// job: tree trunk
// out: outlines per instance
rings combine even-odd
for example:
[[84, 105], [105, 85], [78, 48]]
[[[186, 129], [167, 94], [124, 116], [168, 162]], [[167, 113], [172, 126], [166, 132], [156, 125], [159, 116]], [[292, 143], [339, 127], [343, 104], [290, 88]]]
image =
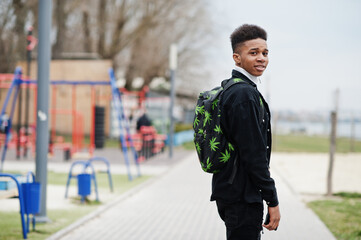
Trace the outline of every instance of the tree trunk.
[[90, 34], [89, 21], [89, 13], [87, 11], [83, 11], [83, 16], [82, 21], [83, 25], [84, 37], [84, 51], [87, 52], [92, 52], [92, 42]]
[[122, 39], [122, 34], [125, 26], [128, 20], [127, 13], [126, 14], [127, 8], [127, 1], [123, 0], [122, 3], [117, 12], [118, 17], [116, 18], [115, 27], [114, 31], [112, 35], [112, 40], [108, 50], [108, 56], [109, 58], [113, 58], [116, 54], [118, 54], [123, 47], [124, 47]]
[[107, 1], [105, 0], [100, 0], [99, 3], [98, 21], [98, 30], [99, 36], [97, 46], [98, 51], [99, 55], [103, 57], [106, 55], [105, 48], [105, 29], [106, 17], [105, 19], [106, 13], [106, 5]]
[[129, 90], [133, 89], [132, 88], [132, 83], [135, 77], [140, 76], [141, 76], [141, 72], [139, 64], [139, 57], [142, 55], [138, 52], [142, 49], [141, 46], [141, 39], [137, 39], [132, 46], [131, 51], [131, 55], [129, 63], [127, 67], [125, 76], [126, 80], [125, 88]]
[[[0, 72], [3, 73], [11, 73], [14, 71], [16, 60], [15, 58], [16, 52], [13, 50], [16, 49], [13, 39], [14, 34], [7, 31], [8, 30], [4, 27], [11, 21], [10, 13], [13, 7], [9, 4], [3, 4], [5, 5], [0, 7], [5, 7], [7, 8], [2, 10], [4, 14], [0, 21], [1, 25], [0, 26]], [[4, 34], [6, 37], [2, 36]]]
[[17, 56], [17, 60], [24, 59], [25, 59], [26, 53], [26, 46], [27, 44], [25, 32], [25, 23], [27, 10], [25, 7], [24, 3], [20, 0], [14, 0], [13, 3], [14, 10], [14, 14], [16, 17], [14, 30], [15, 34], [17, 37], [16, 47], [18, 55]]
[[333, 194], [332, 188], [333, 170], [334, 161], [336, 149], [336, 137], [337, 117], [337, 112], [335, 111], [334, 110], [331, 114], [331, 126], [330, 145], [330, 155], [328, 172], [327, 179], [327, 195], [330, 196]]
[[56, 0], [55, 3], [54, 9], [55, 9], [54, 13], [57, 30], [56, 41], [52, 49], [52, 55], [54, 59], [62, 58], [61, 57], [61, 55], [64, 51], [64, 42], [66, 38], [66, 24], [68, 15], [65, 10], [65, 5], [66, 1], [62, 0]]

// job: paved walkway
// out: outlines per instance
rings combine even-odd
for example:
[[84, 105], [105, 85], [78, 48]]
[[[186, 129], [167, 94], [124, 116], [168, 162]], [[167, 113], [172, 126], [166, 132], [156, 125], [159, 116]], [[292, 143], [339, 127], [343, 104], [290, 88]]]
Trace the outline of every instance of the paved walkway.
[[[187, 157], [164, 174], [154, 179], [139, 191], [135, 190], [120, 198], [50, 237], [49, 239], [113, 239], [140, 240], [144, 239], [169, 240], [208, 240], [225, 239], [225, 228], [217, 213], [215, 203], [209, 201], [210, 192], [211, 176], [202, 172], [194, 154]], [[279, 195], [282, 218], [279, 230], [271, 233], [265, 230], [262, 240], [331, 240], [335, 239], [330, 232], [312, 211], [305, 206], [296, 193], [291, 190], [286, 182], [279, 176], [277, 171], [271, 172], [276, 181]]]

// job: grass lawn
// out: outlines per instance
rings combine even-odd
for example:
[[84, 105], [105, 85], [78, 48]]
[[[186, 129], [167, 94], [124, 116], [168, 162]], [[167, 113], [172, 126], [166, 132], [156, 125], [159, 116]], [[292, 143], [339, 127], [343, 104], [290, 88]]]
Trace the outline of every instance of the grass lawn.
[[[79, 197], [74, 197], [72, 203], [78, 207], [69, 209], [47, 210], [47, 216], [51, 219], [52, 223], [40, 224], [42, 223], [36, 224], [36, 228], [35, 232], [31, 230], [28, 235], [28, 239], [45, 239], [56, 232], [62, 229], [89, 213], [93, 211], [102, 204], [94, 201], [86, 201], [86, 204], [80, 204]], [[9, 240], [22, 239], [22, 232], [20, 216], [19, 212], [1, 212], [0, 223], [0, 239]], [[114, 197], [134, 187], [139, 184], [144, 182], [150, 178], [150, 176], [141, 176], [143, 177], [133, 179], [133, 181], [128, 181], [128, 176], [126, 175], [112, 174], [112, 178], [114, 190]], [[67, 173], [60, 173], [48, 172], [48, 185], [65, 185], [67, 180]], [[109, 183], [107, 174], [96, 174], [99, 191], [101, 189], [109, 190]], [[72, 178], [71, 185], [75, 185], [77, 180]], [[31, 223], [29, 228], [32, 228]]]
[[188, 150], [195, 150], [195, 146], [193, 141], [189, 141], [191, 142], [185, 142], [183, 145], [184, 148]]
[[[282, 152], [294, 152], [325, 153], [329, 152], [330, 141], [328, 137], [317, 136], [297, 135], [278, 135], [273, 137], [273, 151]], [[351, 147], [351, 143], [350, 139], [344, 138], [338, 138], [336, 145], [336, 151], [340, 153], [346, 153], [350, 152]], [[354, 146], [354, 152], [361, 153], [361, 141], [355, 141]]]
[[[330, 143], [329, 138], [321, 136], [294, 135], [278, 135], [273, 137], [273, 151], [280, 152], [297, 152], [320, 153], [329, 153], [329, 147]], [[350, 139], [344, 138], [337, 138], [337, 152], [342, 153], [346, 153], [350, 152], [351, 146]], [[361, 141], [355, 141], [354, 146], [354, 152], [361, 153]], [[194, 143], [192, 142], [188, 142], [183, 144], [184, 148], [190, 150], [195, 150]]]
[[[52, 223], [42, 224], [36, 224], [35, 231], [32, 231], [32, 226], [30, 223], [30, 231], [27, 236], [28, 239], [45, 239], [54, 233], [60, 230], [70, 224], [74, 222], [78, 219], [96, 209], [96, 206], [92, 205], [91, 206], [83, 205], [84, 206], [79, 205], [79, 207], [68, 210], [53, 210], [47, 211], [47, 216], [51, 219]], [[2, 212], [0, 220], [0, 239], [9, 240], [13, 240], [22, 239], [22, 233], [21, 222], [19, 213], [7, 212]]]
[[[120, 146], [120, 141], [119, 139], [111, 138], [106, 138], [104, 143], [104, 147], [107, 148], [115, 148], [113, 147], [119, 148]], [[71, 143], [72, 141], [72, 137], [71, 135], [67, 135], [59, 134], [57, 132], [57, 136], [62, 136], [64, 138], [64, 142]], [[85, 135], [83, 141], [83, 143], [86, 147], [90, 142], [90, 137], [89, 135]]]
[[324, 200], [314, 201], [307, 204], [320, 218], [326, 225], [335, 236], [339, 240], [361, 240], [361, 194], [356, 193], [352, 194], [347, 194], [337, 194], [342, 197], [340, 199], [332, 200]]
[[[140, 178], [136, 178], [132, 180], [134, 181], [128, 181], [128, 175], [112, 174], [112, 179], [114, 191], [114, 193], [122, 193], [128, 190], [142, 182], [150, 178], [149, 176], [143, 176]], [[49, 170], [48, 177], [48, 184], [53, 185], [65, 185], [67, 181], [68, 175], [67, 173], [58, 173], [50, 171]], [[105, 173], [98, 173], [97, 172], [96, 177], [98, 188], [102, 188], [109, 189], [109, 182], [108, 175]], [[76, 178], [72, 178], [70, 184], [72, 186], [76, 186], [77, 182]]]

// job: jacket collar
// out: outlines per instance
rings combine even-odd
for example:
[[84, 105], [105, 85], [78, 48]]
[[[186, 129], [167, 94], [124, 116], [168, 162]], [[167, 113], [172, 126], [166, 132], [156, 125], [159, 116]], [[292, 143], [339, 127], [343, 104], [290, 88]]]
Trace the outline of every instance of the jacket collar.
[[248, 83], [254, 87], [257, 87], [257, 85], [246, 76], [240, 72], [236, 70], [232, 70], [232, 78], [240, 78]]
[[232, 78], [228, 79], [222, 81], [221, 86], [224, 87], [225, 87], [225, 86], [229, 80], [236, 78], [240, 78], [249, 84], [257, 89], [257, 85], [251, 80], [246, 76], [240, 72], [236, 70], [232, 70]]

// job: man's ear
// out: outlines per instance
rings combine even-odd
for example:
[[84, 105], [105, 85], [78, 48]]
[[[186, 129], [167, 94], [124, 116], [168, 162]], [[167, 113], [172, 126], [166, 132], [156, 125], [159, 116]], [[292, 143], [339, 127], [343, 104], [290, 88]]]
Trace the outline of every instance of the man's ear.
[[233, 58], [237, 66], [240, 66], [241, 62], [241, 58], [240, 54], [236, 53], [233, 53]]

